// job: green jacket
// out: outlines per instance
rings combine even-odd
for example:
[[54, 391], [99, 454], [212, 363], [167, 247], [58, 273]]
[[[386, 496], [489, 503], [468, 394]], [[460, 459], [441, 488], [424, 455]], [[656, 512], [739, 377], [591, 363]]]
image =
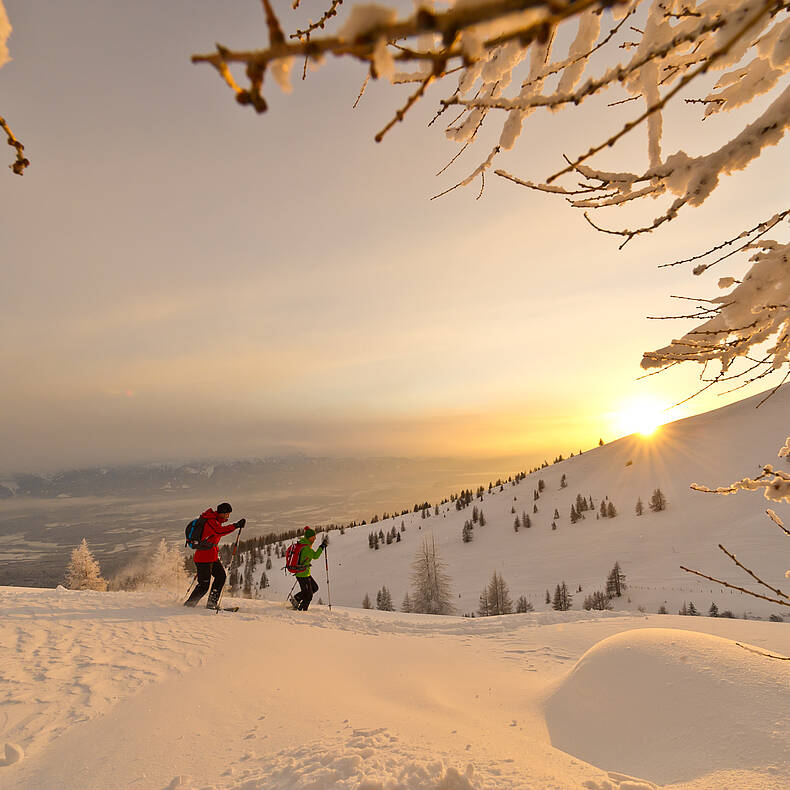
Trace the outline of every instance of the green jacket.
[[304, 578], [311, 576], [311, 564], [312, 560], [319, 558], [323, 552], [323, 546], [319, 546], [318, 550], [313, 550], [309, 544], [308, 539], [302, 538], [299, 542], [303, 544], [299, 557], [299, 564], [306, 566], [304, 570], [294, 574], [298, 578]]

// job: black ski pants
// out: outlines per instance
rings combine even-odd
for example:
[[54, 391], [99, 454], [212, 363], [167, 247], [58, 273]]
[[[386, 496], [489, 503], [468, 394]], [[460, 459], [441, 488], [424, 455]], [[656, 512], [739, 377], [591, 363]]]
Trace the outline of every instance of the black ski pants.
[[[213, 562], [199, 562], [195, 563], [197, 570], [197, 583], [192, 593], [184, 605], [194, 607], [208, 590], [211, 584], [211, 590], [208, 601], [208, 605], [216, 606], [219, 597], [226, 580], [226, 573], [224, 568], [218, 560]], [[211, 582], [212, 575], [214, 580], [212, 585]]]
[[300, 587], [300, 591], [294, 595], [294, 599], [298, 602], [300, 610], [307, 611], [314, 594], [320, 587], [310, 575], [306, 577], [296, 577]]

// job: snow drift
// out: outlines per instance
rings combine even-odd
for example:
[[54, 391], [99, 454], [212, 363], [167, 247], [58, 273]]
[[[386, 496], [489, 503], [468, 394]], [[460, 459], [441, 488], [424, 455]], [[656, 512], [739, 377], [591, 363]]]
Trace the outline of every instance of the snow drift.
[[652, 628], [626, 632], [605, 639], [587, 651], [547, 704], [546, 717], [553, 745], [592, 764], [645, 777], [660, 784], [692, 780], [718, 771], [766, 765], [790, 767], [790, 664], [766, 657], [758, 649], [715, 636], [685, 631]]

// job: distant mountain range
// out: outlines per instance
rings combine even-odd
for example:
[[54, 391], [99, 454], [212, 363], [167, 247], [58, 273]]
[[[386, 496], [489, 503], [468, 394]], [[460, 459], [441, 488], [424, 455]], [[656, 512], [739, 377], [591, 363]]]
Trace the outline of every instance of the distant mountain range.
[[349, 484], [356, 476], [364, 486], [369, 479], [412, 477], [439, 468], [450, 472], [467, 470], [471, 463], [452, 459], [356, 458], [310, 457], [298, 454], [257, 459], [226, 461], [204, 461], [181, 464], [149, 464], [73, 469], [50, 474], [16, 474], [0, 477], [0, 499], [27, 497], [46, 499], [78, 497], [114, 497], [168, 495], [173, 493], [228, 496], [235, 491], [280, 489], [307, 484], [311, 488]]

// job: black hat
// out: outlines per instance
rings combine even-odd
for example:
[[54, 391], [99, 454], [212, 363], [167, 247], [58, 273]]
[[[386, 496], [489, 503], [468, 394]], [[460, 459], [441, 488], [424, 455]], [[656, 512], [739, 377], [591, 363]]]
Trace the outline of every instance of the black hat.
[[225, 502], [218, 505], [216, 509], [216, 513], [232, 513], [232, 508], [230, 504]]

